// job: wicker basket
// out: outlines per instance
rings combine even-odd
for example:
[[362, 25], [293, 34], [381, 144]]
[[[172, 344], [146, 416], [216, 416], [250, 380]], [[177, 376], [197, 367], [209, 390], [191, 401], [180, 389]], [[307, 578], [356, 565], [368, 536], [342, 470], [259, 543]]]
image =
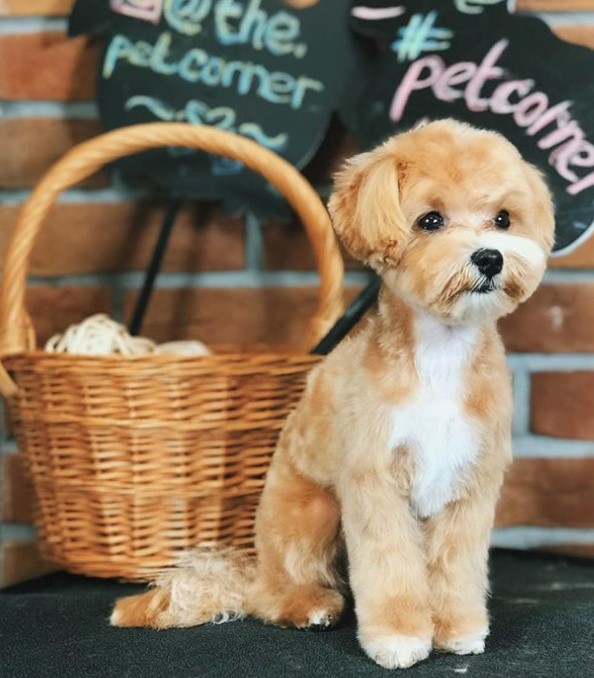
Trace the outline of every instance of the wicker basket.
[[305, 354], [231, 354], [195, 358], [155, 355], [139, 357], [92, 357], [47, 353], [35, 350], [35, 336], [24, 305], [27, 271], [34, 240], [59, 193], [121, 156], [151, 148], [173, 146], [198, 148], [240, 161], [260, 173], [283, 193], [303, 222], [316, 255], [321, 281], [319, 306], [307, 335], [308, 343], [320, 338], [338, 317], [342, 307], [343, 262], [324, 207], [310, 185], [290, 164], [249, 140], [213, 128], [178, 124], [158, 123], [127, 128], [102, 135], [73, 149], [46, 174], [24, 206], [7, 251], [0, 301], [0, 390], [8, 402], [12, 424], [38, 499], [36, 520], [42, 552], [49, 560], [69, 570], [92, 576], [147, 580], [174, 561], [179, 551], [201, 543], [221, 543], [251, 551], [256, 507], [276, 438], [285, 418], [300, 396], [306, 374], [318, 358]]

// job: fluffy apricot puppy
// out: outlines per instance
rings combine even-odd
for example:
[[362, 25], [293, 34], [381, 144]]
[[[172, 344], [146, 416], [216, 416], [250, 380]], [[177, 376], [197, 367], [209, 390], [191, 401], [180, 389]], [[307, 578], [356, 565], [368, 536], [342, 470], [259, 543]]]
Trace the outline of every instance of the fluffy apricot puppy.
[[342, 612], [344, 591], [335, 564], [344, 544], [348, 558], [348, 577], [355, 604], [360, 644], [369, 657], [386, 669], [408, 667], [428, 656], [432, 647], [460, 654], [483, 652], [489, 627], [486, 605], [488, 547], [497, 499], [510, 454], [512, 405], [510, 379], [495, 321], [532, 295], [541, 280], [553, 241], [554, 221], [551, 197], [539, 173], [501, 135], [444, 119], [396, 136], [375, 150], [355, 157], [338, 173], [329, 206], [336, 232], [353, 255], [379, 272], [384, 280], [377, 311], [354, 337], [344, 341], [311, 373], [304, 396], [283, 427], [257, 514], [257, 561], [251, 564], [232, 554], [197, 551], [147, 593], [118, 601], [112, 617], [114, 625], [184, 626], [251, 615], [280, 626], [324, 628], [333, 624]]

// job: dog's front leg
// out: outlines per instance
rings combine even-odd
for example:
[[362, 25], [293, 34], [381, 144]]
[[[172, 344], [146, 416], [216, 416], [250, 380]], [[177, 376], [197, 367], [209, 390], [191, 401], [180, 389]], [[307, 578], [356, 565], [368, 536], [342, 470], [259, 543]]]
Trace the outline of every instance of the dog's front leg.
[[485, 639], [490, 631], [486, 604], [488, 588], [488, 550], [496, 500], [494, 487], [480, 491], [477, 487], [470, 496], [446, 506], [444, 510], [427, 521], [426, 527], [429, 562], [429, 578], [435, 627], [434, 636], [434, 647], [460, 654], [475, 654], [484, 652]]
[[365, 652], [381, 666], [392, 669], [408, 667], [427, 657], [431, 649], [432, 625], [425, 557], [422, 542], [422, 530], [410, 511], [408, 502], [390, 478], [374, 470], [368, 472], [348, 475], [341, 484], [340, 491], [343, 525], [348, 550], [351, 586], [353, 591], [358, 622], [358, 638]]

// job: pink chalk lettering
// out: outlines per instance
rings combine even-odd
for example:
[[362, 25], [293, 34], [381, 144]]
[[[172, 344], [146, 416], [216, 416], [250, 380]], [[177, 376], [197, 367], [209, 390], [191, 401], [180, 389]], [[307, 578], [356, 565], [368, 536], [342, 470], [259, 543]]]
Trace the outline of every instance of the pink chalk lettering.
[[163, 0], [110, 0], [110, 6], [112, 11], [135, 18], [157, 24], [161, 18], [163, 7]]
[[494, 113], [505, 114], [513, 113], [519, 102], [513, 103], [510, 100], [512, 96], [517, 94], [520, 97], [525, 96], [532, 88], [535, 84], [533, 80], [527, 79], [525, 80], [515, 80], [499, 85], [494, 92], [490, 104], [490, 108]]
[[453, 101], [464, 96], [464, 92], [453, 89], [452, 85], [457, 85], [465, 83], [472, 78], [477, 69], [477, 65], [471, 62], [461, 62], [447, 68], [432, 88], [437, 98], [444, 101]]
[[568, 142], [553, 151], [549, 157], [549, 161], [555, 168], [560, 175], [569, 181], [574, 183], [578, 180], [578, 176], [568, 167], [571, 165], [579, 167], [590, 167], [594, 166], [594, 148], [590, 143], [583, 139], [577, 139]]
[[509, 43], [507, 39], [503, 39], [494, 44], [478, 67], [474, 76], [468, 85], [465, 92], [465, 99], [468, 109], [475, 112], [484, 111], [488, 109], [489, 105], [489, 99], [480, 98], [481, 90], [488, 80], [497, 79], [501, 78], [504, 74], [503, 69], [495, 64], [507, 47]]
[[[434, 85], [444, 70], [445, 64], [441, 57], [434, 55], [430, 55], [412, 63], [396, 91], [393, 99], [390, 111], [390, 119], [397, 122], [401, 119], [411, 94], [414, 91], [425, 89]], [[420, 78], [425, 68], [429, 71], [425, 78]]]
[[571, 105], [570, 101], [565, 101], [556, 105], [547, 111], [541, 118], [531, 125], [526, 131], [528, 135], [533, 136], [553, 122], [557, 122], [558, 125], [567, 123], [570, 121], [571, 117], [568, 110]]
[[578, 150], [581, 143], [581, 139], [574, 139], [567, 142], [552, 152], [549, 156], [548, 160], [550, 165], [554, 167], [560, 176], [570, 182], [574, 182], [578, 180], [578, 176], [568, 167], [568, 159], [574, 156]]
[[594, 166], [594, 145], [584, 139], [578, 145], [577, 151], [575, 148], [573, 154], [567, 158], [567, 163], [579, 167], [585, 167], [589, 168]]
[[521, 127], [527, 127], [539, 119], [548, 108], [549, 102], [548, 97], [543, 92], [535, 92], [520, 101], [517, 105], [513, 114], [515, 122]]
[[572, 119], [570, 122], [558, 128], [539, 140], [537, 143], [538, 147], [542, 149], [549, 149], [569, 139], [584, 139], [584, 134], [578, 124]]
[[[574, 195], [594, 185], [594, 172], [579, 179], [573, 167], [594, 168], [594, 146], [585, 139], [585, 133], [570, 114], [571, 101], [564, 101], [552, 106], [546, 93], [534, 90], [535, 80], [528, 79], [503, 80], [504, 71], [497, 63], [509, 44], [507, 40], [503, 39], [493, 45], [479, 64], [468, 61], [458, 62], [447, 67], [443, 59], [436, 55], [428, 55], [412, 63], [409, 67], [395, 92], [390, 109], [390, 119], [396, 122], [402, 119], [412, 93], [430, 88], [437, 99], [448, 102], [463, 98], [468, 109], [475, 112], [489, 110], [494, 113], [512, 115], [516, 124], [532, 137], [540, 133], [544, 134], [536, 143], [541, 150], [551, 150], [548, 159], [549, 163], [562, 178], [569, 182], [567, 193]], [[497, 85], [489, 98], [481, 96], [483, 88], [488, 81], [499, 79], [504, 81]]]
[[594, 171], [584, 177], [578, 181], [572, 184], [567, 188], [567, 192], [572, 195], [576, 195], [584, 190], [585, 190], [594, 186]]

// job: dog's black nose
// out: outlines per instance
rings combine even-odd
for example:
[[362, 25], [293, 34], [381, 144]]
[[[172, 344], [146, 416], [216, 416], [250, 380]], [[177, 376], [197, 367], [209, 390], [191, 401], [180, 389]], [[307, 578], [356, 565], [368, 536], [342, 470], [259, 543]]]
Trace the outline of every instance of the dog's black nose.
[[486, 276], [491, 278], [498, 274], [502, 269], [503, 265], [503, 257], [500, 251], [492, 249], [479, 249], [472, 254], [471, 258], [472, 262], [476, 265], [480, 272]]

